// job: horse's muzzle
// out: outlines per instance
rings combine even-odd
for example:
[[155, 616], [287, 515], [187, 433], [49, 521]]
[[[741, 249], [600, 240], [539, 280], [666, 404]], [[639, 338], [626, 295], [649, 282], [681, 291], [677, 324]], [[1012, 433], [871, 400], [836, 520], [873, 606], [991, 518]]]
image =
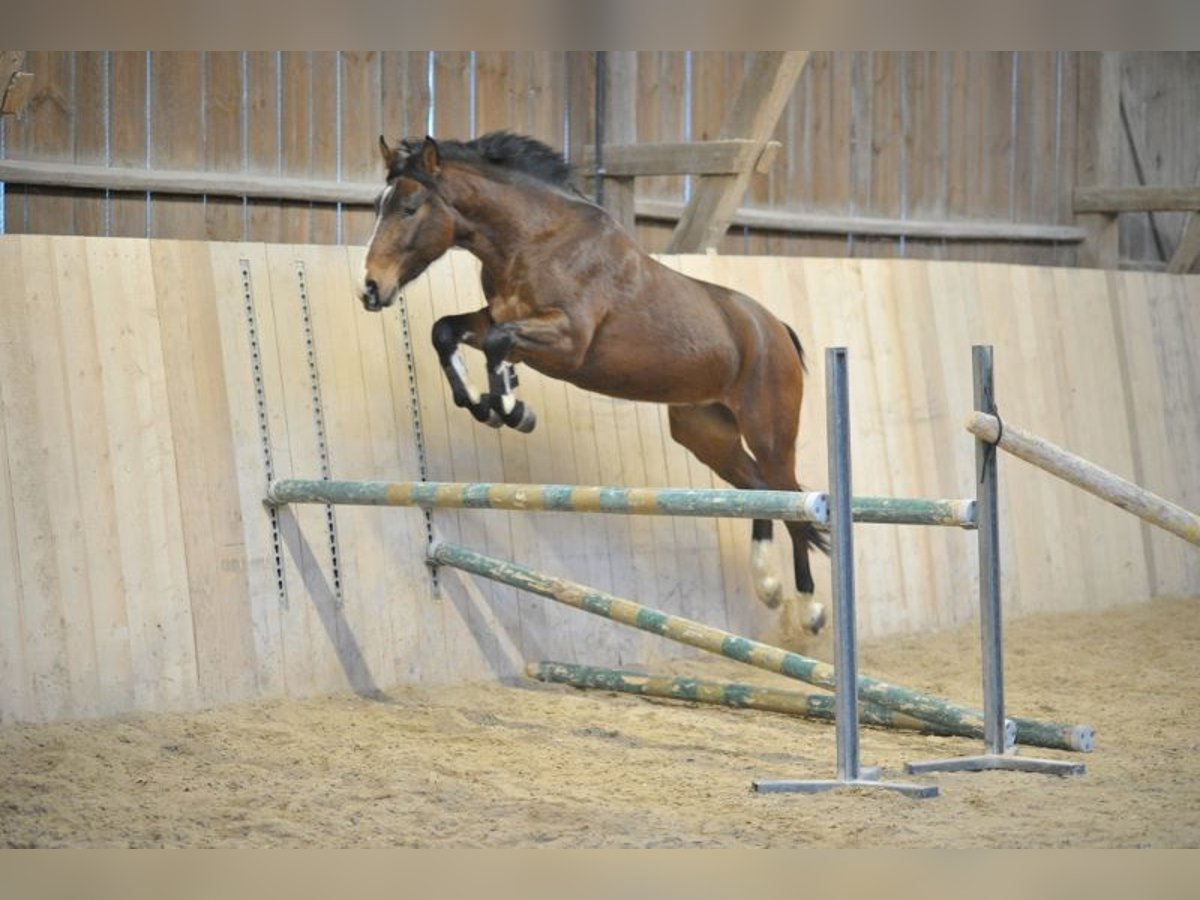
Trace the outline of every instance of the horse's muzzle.
[[396, 291], [389, 292], [386, 296], [381, 294], [377, 283], [372, 279], [366, 279], [359, 289], [359, 299], [367, 311], [378, 312], [392, 304]]

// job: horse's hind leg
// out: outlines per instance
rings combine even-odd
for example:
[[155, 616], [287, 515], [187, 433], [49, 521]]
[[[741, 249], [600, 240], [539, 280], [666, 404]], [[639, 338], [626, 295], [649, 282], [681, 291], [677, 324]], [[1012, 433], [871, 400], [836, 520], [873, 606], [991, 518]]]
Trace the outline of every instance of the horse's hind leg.
[[[785, 409], [786, 403], [758, 405], [754, 411], [743, 411], [743, 432], [747, 445], [754, 456], [767, 488], [774, 490], [795, 491], [803, 490], [795, 476], [795, 443], [799, 417], [798, 401], [793, 415]], [[824, 606], [812, 599], [814, 585], [809, 558], [810, 547], [827, 553], [827, 539], [812, 522], [788, 521], [786, 525], [792, 542], [795, 583], [799, 593], [806, 596], [802, 627], [815, 634], [824, 626], [826, 619]]]
[[[668, 414], [672, 437], [724, 480], [738, 489], [762, 489], [767, 486], [756, 462], [745, 450], [735, 418], [725, 406], [715, 404], [702, 406], [670, 406]], [[771, 520], [757, 519], [753, 521], [750, 566], [756, 595], [768, 607], [777, 608], [783, 599], [783, 585], [772, 565], [773, 556], [771, 552], [773, 525]]]

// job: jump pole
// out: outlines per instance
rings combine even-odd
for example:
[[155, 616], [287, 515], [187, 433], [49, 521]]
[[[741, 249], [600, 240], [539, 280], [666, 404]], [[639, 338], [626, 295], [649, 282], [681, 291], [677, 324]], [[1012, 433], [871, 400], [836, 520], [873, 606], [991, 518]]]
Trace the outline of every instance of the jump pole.
[[[341, 505], [484, 509], [497, 510], [774, 519], [779, 520], [808, 520], [824, 527], [828, 523], [827, 494], [819, 492], [719, 489], [631, 488], [564, 485], [489, 483], [357, 481], [339, 480], [285, 479], [273, 481], [268, 487], [265, 502], [268, 506], [302, 503]], [[975, 501], [971, 499], [926, 499], [862, 497], [852, 499], [853, 520], [869, 524], [904, 524], [975, 528]]]
[[[836, 713], [833, 694], [786, 689], [689, 676], [656, 675], [636, 670], [599, 667], [552, 661], [527, 663], [525, 675], [541, 682], [563, 684], [582, 689], [595, 689], [642, 696], [763, 711], [833, 722]], [[879, 727], [908, 730], [939, 736], [962, 736], [962, 730], [945, 727], [892, 710], [872, 702], [864, 701], [859, 704], [860, 723]]]
[[982, 442], [996, 446], [1125, 510], [1160, 528], [1171, 532], [1195, 545], [1200, 545], [1200, 516], [1185, 509], [1037, 436], [1014, 426], [985, 411], [976, 410], [967, 420], [966, 428]]
[[[980, 604], [985, 753], [981, 755], [905, 763], [905, 771], [911, 774], [938, 771], [974, 771], [1007, 770], [1059, 775], [1082, 775], [1086, 769], [1082, 763], [1020, 757], [1009, 751], [1003, 736], [1005, 717], [1004, 712], [998, 496], [998, 456], [987, 442], [976, 440], [976, 501]], [[976, 344], [972, 349], [974, 400], [975, 410], [991, 414], [995, 411], [993, 367], [993, 347]], [[1082, 750], [1091, 750], [1091, 729], [1084, 729], [1078, 736]]]
[[[559, 602], [564, 605], [675, 641], [820, 687], [833, 688], [836, 684], [836, 670], [832, 665], [623, 598], [592, 587], [538, 571], [517, 562], [486, 555], [466, 547], [438, 542], [429, 549], [430, 564], [446, 565]], [[858, 676], [858, 697], [944, 727], [960, 729], [958, 734], [982, 734], [983, 722], [979, 711], [867, 676]], [[1016, 723], [1010, 723], [1013, 741], [1016, 736]]]

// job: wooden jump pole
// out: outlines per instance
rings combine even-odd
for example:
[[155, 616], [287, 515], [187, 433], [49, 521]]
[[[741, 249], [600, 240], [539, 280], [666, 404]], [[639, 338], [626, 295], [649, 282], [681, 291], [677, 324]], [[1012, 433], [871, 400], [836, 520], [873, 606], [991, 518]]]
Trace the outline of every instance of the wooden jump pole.
[[1193, 544], [1200, 546], [1200, 517], [1195, 514], [1039, 437], [983, 412], [974, 412], [967, 418], [966, 429], [981, 440], [994, 445], [1127, 511], [1160, 528], [1167, 530]]
[[[823, 526], [828, 523], [828, 499], [825, 493], [754, 490], [593, 487], [589, 486], [481, 483], [352, 481], [289, 479], [271, 482], [265, 500], [269, 507], [293, 503], [448, 508], [740, 518], [767, 518], [779, 520], [807, 520]], [[862, 497], [851, 500], [853, 521], [868, 524], [904, 524], [975, 528], [975, 501], [970, 499], [925, 499]]]
[[[524, 484], [301, 480], [277, 480], [268, 487], [266, 502], [270, 507], [291, 503], [316, 503], [342, 505], [395, 506], [561, 512], [741, 518], [763, 518], [806, 521], [823, 524], [828, 520], [828, 502], [825, 493], [722, 489], [633, 488]], [[933, 517], [941, 509], [932, 505], [920, 512]]]
[[[653, 675], [635, 671], [548, 661], [542, 661], [526, 665], [526, 676], [543, 682], [564, 684], [583, 689], [605, 690], [636, 695], [766, 711], [833, 722], [835, 718], [834, 698], [831, 694], [774, 688], [727, 681], [684, 676]], [[859, 702], [859, 716], [862, 723], [882, 727], [910, 730], [942, 736], [982, 737], [982, 732], [968, 728], [962, 731], [903, 714], [871, 702]]]
[[[782, 689], [699, 677], [655, 675], [636, 671], [541, 660], [526, 666], [526, 676], [544, 682], [565, 684], [584, 689], [593, 689], [767, 711], [821, 720], [835, 721], [834, 696], [824, 693]], [[1092, 731], [1088, 726], [1041, 721], [1012, 716], [1016, 725], [1016, 744], [1079, 752], [1090, 752], [1093, 746]], [[962, 728], [932, 722], [900, 712], [870, 701], [859, 701], [859, 719], [861, 723], [879, 727], [914, 731], [926, 734], [983, 739], [985, 730], [968, 725]]]
[[[568, 606], [659, 635], [666, 638], [831, 690], [835, 684], [835, 668], [826, 663], [668, 613], [565, 579], [545, 574], [515, 562], [485, 555], [461, 546], [439, 543], [431, 548], [429, 558], [432, 563], [450, 566], [545, 597]], [[964, 733], [969, 728], [983, 735], [983, 720], [980, 712], [867, 676], [858, 676], [858, 698]], [[1006, 736], [1009, 747], [1016, 741], [1016, 724], [1009, 721]]]

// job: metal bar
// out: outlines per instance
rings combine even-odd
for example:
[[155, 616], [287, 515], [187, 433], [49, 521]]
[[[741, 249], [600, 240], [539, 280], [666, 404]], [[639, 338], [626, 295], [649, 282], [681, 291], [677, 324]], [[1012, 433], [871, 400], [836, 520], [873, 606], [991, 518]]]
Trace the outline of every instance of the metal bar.
[[[833, 688], [835, 681], [835, 668], [829, 664], [662, 611], [574, 582], [539, 572], [518, 563], [485, 555], [461, 546], [437, 543], [429, 554], [431, 563], [447, 565], [540, 595], [560, 603], [695, 647], [824, 688]], [[951, 728], [974, 728], [982, 736], [983, 720], [980, 712], [861, 674], [858, 679], [858, 696], [891, 709]], [[1011, 737], [1016, 737], [1014, 724]]]
[[474, 483], [293, 480], [279, 480], [268, 486], [266, 502], [270, 507], [291, 503], [323, 503], [377, 506], [417, 506], [427, 508], [455, 508], [736, 518], [763, 518], [821, 523], [827, 522], [827, 497], [824, 493], [719, 489], [674, 489]]
[[852, 495], [850, 449], [847, 359], [845, 347], [826, 349], [827, 427], [830, 491], [830, 545], [834, 651], [837, 754], [837, 778], [842, 781], [854, 781], [859, 779], [859, 750], [857, 704], [857, 662], [854, 584], [853, 523], [850, 508]]
[[[1015, 726], [1018, 741], [1090, 753], [1093, 746], [1092, 728], [1085, 725], [1070, 726], [1009, 719], [1004, 714], [1001, 602], [1000, 588], [998, 506], [998, 455], [992, 444], [980, 437], [976, 442], [977, 519], [981, 636], [985, 753], [977, 756], [909, 762], [904, 766], [907, 773], [928, 773], [938, 771], [1017, 771], [1065, 776], [1085, 774], [1085, 765], [1062, 761], [1018, 757], [1008, 752], [1007, 729]], [[978, 414], [995, 415], [993, 367], [993, 348], [989, 345], [977, 345], [972, 348], [974, 404]]]
[[[827, 693], [780, 689], [757, 685], [688, 676], [657, 675], [631, 670], [609, 668], [550, 661], [541, 661], [526, 665], [526, 676], [547, 683], [565, 684], [584, 689], [596, 689], [652, 697], [772, 712], [831, 722], [835, 720], [834, 697]], [[978, 737], [900, 713], [870, 702], [862, 702], [859, 706], [860, 721], [871, 726], [908, 730], [941, 736]]]
[[830, 494], [830, 548], [831, 552], [835, 673], [835, 692], [834, 699], [837, 757], [835, 780], [794, 779], [758, 780], [753, 783], [755, 791], [811, 793], [850, 787], [861, 787], [887, 790], [918, 798], [938, 796], [937, 786], [880, 781], [877, 767], [867, 771], [860, 767], [859, 752], [858, 688], [854, 582], [854, 562], [851, 505], [851, 470], [847, 352], [844, 347], [826, 349], [827, 430]]
[[[1002, 754], [1005, 748], [1003, 737], [1004, 709], [1003, 684], [1002, 635], [1000, 596], [997, 454], [993, 448], [981, 441], [976, 441], [977, 526], [984, 708], [985, 742], [988, 753]], [[995, 412], [992, 347], [977, 345], [972, 348], [974, 395], [975, 409], [991, 414]]]

